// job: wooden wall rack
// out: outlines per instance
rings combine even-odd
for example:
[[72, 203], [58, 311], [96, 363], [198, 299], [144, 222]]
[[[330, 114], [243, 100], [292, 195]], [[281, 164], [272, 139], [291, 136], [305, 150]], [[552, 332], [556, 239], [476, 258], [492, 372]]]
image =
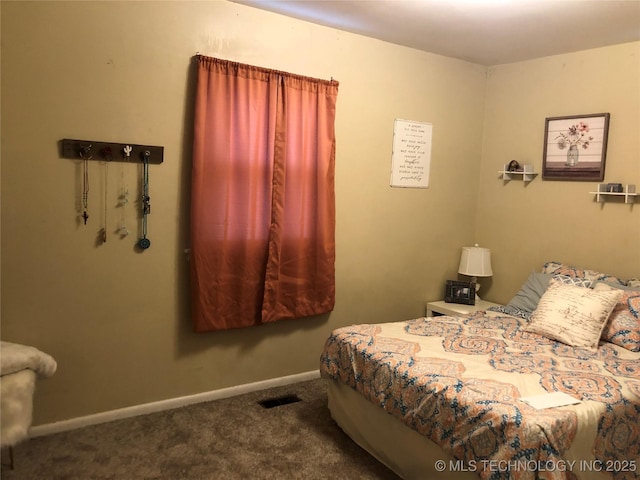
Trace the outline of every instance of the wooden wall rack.
[[[105, 161], [138, 161], [142, 162], [147, 151], [150, 153], [149, 158], [149, 164], [158, 164], [163, 163], [163, 159], [164, 147], [134, 144], [70, 139], [64, 139], [61, 141], [62, 147], [62, 157], [69, 159], [83, 159]], [[131, 146], [131, 150], [128, 157], [124, 149]]]

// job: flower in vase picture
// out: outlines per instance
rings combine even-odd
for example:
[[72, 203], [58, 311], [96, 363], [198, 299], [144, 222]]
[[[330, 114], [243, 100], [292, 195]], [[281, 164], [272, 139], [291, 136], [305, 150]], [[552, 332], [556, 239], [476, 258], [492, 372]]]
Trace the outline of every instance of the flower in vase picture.
[[580, 115], [557, 117], [546, 117], [545, 122], [545, 127], [543, 157], [543, 180], [560, 180], [603, 181], [604, 174], [610, 113], [599, 113], [598, 114]]
[[579, 158], [579, 148], [588, 149], [593, 137], [588, 135], [589, 131], [589, 124], [581, 121], [577, 124], [571, 125], [566, 131], [560, 132], [558, 136], [555, 138], [558, 147], [561, 151], [568, 147], [565, 165], [568, 166], [574, 166], [578, 164]]

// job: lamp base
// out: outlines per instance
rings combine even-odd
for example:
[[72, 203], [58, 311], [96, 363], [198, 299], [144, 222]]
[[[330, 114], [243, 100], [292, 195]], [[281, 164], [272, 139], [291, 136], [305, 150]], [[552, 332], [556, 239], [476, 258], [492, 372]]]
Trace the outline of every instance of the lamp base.
[[477, 277], [472, 277], [472, 280], [471, 280], [475, 285], [475, 301], [477, 302], [481, 301], [481, 299], [478, 294], [478, 293], [480, 289], [480, 285], [477, 281]]

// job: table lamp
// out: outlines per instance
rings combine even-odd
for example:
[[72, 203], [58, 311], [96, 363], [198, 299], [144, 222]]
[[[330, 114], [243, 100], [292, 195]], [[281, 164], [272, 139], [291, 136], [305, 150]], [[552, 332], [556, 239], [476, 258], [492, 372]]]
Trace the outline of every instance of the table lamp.
[[464, 275], [473, 277], [472, 282], [476, 283], [476, 300], [480, 300], [480, 298], [477, 294], [481, 286], [477, 283], [477, 277], [488, 277], [492, 276], [491, 257], [491, 253], [489, 249], [480, 247], [476, 243], [474, 247], [462, 247], [462, 253], [458, 273]]

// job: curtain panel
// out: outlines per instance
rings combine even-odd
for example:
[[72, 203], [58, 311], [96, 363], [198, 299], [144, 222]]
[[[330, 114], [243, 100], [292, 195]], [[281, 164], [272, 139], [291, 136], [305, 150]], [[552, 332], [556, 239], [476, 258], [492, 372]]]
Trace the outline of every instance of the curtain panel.
[[334, 124], [338, 82], [321, 80], [199, 55], [195, 109], [191, 215], [191, 273], [192, 317], [195, 331], [201, 332], [246, 327], [279, 320], [304, 317], [332, 311], [335, 301], [335, 195], [334, 191], [335, 145]]

